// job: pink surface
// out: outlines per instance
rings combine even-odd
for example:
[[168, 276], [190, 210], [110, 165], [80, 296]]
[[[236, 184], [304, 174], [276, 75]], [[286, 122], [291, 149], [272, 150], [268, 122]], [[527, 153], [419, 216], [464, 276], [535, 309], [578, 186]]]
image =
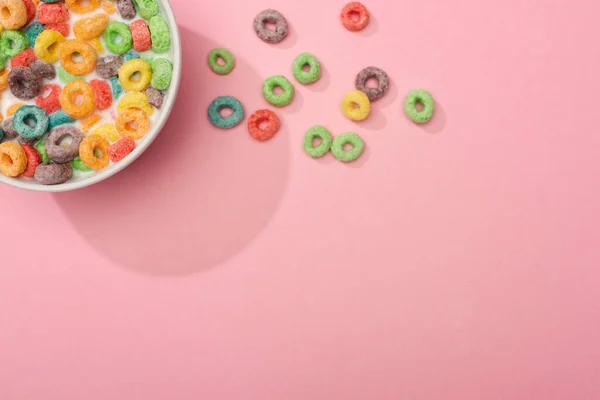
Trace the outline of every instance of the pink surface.
[[[116, 177], [89, 189], [58, 195], [31, 193], [1, 186], [3, 257], [0, 266], [0, 400], [256, 399], [260, 400], [447, 399], [573, 400], [600, 398], [600, 290], [598, 237], [600, 228], [597, 95], [600, 90], [599, 2], [590, 0], [526, 0], [448, 1], [368, 0], [374, 20], [365, 32], [354, 34], [342, 29], [337, 17], [344, 1], [172, 0], [182, 33], [185, 66], [180, 97], [167, 128], [145, 156]], [[229, 132], [210, 128], [204, 113], [213, 97], [228, 94], [240, 97], [249, 112], [267, 106], [260, 94], [261, 80], [272, 74], [290, 74], [291, 60], [303, 50], [315, 53], [324, 63], [324, 78], [314, 87], [297, 86], [297, 98], [290, 107], [278, 111], [284, 128], [270, 143], [251, 140], [243, 125]], [[338, 105], [360, 68], [374, 64], [388, 71], [393, 81], [389, 95], [375, 106], [370, 120], [356, 125], [343, 117]], [[304, 130], [314, 124], [324, 124], [336, 134], [353, 129], [364, 137], [368, 150], [359, 162], [345, 166], [329, 156], [315, 162], [300, 149]], [[266, 7], [276, 7], [291, 20], [291, 37], [277, 47], [258, 41], [250, 26], [255, 13]], [[439, 108], [431, 125], [415, 127], [400, 113], [404, 93], [417, 86], [431, 90]], [[232, 75], [217, 78], [205, 66], [205, 55], [215, 46], [227, 46], [239, 60]]]

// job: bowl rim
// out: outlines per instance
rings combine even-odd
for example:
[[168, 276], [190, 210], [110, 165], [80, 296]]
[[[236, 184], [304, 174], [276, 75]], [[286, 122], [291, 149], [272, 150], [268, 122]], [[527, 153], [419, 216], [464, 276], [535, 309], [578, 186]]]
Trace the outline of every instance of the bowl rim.
[[169, 0], [160, 0], [163, 7], [164, 15], [168, 21], [169, 27], [171, 27], [171, 39], [173, 54], [173, 74], [171, 84], [169, 89], [170, 95], [166, 96], [165, 104], [161, 108], [161, 114], [151, 130], [130, 155], [118, 163], [114, 164], [109, 168], [98, 172], [94, 175], [88, 178], [79, 181], [69, 182], [57, 185], [44, 185], [33, 182], [10, 178], [0, 174], [0, 182], [13, 187], [30, 191], [55, 193], [71, 191], [84, 188], [93, 185], [109, 178], [121, 171], [138, 159], [150, 146], [158, 136], [168, 119], [171, 113], [176, 100], [179, 89], [182, 69], [181, 40], [179, 30], [173, 10]]

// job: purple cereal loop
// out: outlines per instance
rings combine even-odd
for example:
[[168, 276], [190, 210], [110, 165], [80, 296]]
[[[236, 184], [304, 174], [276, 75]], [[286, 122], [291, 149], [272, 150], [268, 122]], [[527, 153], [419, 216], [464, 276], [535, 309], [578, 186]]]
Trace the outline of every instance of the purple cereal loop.
[[149, 87], [144, 91], [148, 98], [148, 103], [154, 106], [155, 108], [160, 109], [162, 106], [164, 99], [164, 94], [156, 89], [152, 88], [153, 87]]
[[16, 97], [22, 100], [29, 100], [38, 96], [42, 89], [42, 83], [40, 77], [32, 71], [29, 67], [17, 66], [11, 70], [8, 76], [8, 83], [12, 94]]
[[127, 19], [133, 19], [136, 15], [136, 11], [133, 3], [132, 0], [117, 0], [117, 7], [120, 14], [122, 18]]
[[10, 140], [15, 138], [19, 136], [17, 131], [14, 129], [13, 118], [7, 118], [9, 119], [5, 119], [2, 123], [2, 129], [4, 132], [4, 139], [6, 140]]
[[[275, 44], [281, 42], [288, 34], [289, 28], [288, 23], [284, 16], [279, 12], [273, 9], [268, 9], [261, 12], [255, 17], [254, 24], [254, 29], [260, 39], [268, 43]], [[266, 23], [270, 23], [275, 24], [275, 30], [271, 31], [266, 27]]]
[[96, 71], [99, 76], [104, 79], [108, 79], [114, 76], [118, 75], [120, 69], [124, 62], [124, 57], [121, 55], [117, 56], [110, 56], [98, 59], [96, 66]]
[[37, 60], [29, 65], [29, 68], [36, 74], [42, 78], [48, 79], [50, 80], [56, 78], [56, 72], [54, 66], [43, 61]]
[[70, 164], [40, 164], [36, 169], [34, 175], [34, 180], [39, 183], [43, 185], [54, 185], [63, 183], [71, 179], [73, 173], [72, 168]]
[[[60, 126], [52, 130], [46, 139], [45, 149], [49, 158], [55, 162], [60, 163], [66, 163], [71, 161], [79, 155], [79, 148], [84, 136], [80, 130], [72, 126]], [[71, 137], [72, 141], [68, 146], [62, 146], [60, 143], [62, 139], [67, 137]]]
[[[383, 97], [389, 88], [389, 78], [386, 72], [376, 67], [367, 67], [360, 71], [356, 78], [355, 85], [356, 83], [356, 89], [366, 94], [370, 101], [373, 102]], [[367, 87], [367, 81], [371, 78], [375, 78], [378, 82], [378, 86], [374, 88]]]

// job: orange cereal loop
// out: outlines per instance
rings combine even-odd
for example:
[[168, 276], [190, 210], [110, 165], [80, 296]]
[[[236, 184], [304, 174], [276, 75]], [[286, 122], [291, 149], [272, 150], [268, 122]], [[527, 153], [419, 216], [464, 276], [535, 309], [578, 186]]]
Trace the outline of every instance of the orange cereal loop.
[[25, 3], [21, 0], [0, 0], [0, 23], [4, 29], [13, 30], [18, 29], [22, 27], [26, 24], [28, 16], [27, 15], [27, 9]]
[[114, 0], [103, 0], [102, 3], [102, 7], [104, 11], [108, 14], [112, 14], [116, 12], [117, 9], [115, 5]]
[[2, 114], [0, 112], [0, 124], [4, 119], [4, 118]]
[[16, 177], [23, 173], [27, 166], [27, 157], [25, 151], [19, 143], [15, 142], [6, 142], [1, 144], [0, 145], [0, 172], [8, 177]]
[[115, 124], [111, 123], [105, 123], [94, 129], [91, 133], [91, 135], [96, 135], [101, 136], [112, 142], [116, 142], [121, 138], [116, 128]]
[[60, 47], [59, 52], [59, 56], [61, 64], [66, 71], [73, 75], [78, 76], [86, 75], [90, 73], [95, 69], [97, 58], [97, 53], [93, 46], [81, 39], [72, 39], [64, 42]]
[[78, 38], [86, 40], [90, 40], [98, 37], [101, 35], [108, 24], [108, 16], [105, 14], [98, 14], [93, 16], [81, 19], [74, 23], [73, 28], [74, 35]]
[[104, 46], [99, 38], [95, 38], [88, 41], [88, 43], [95, 49], [97, 53], [101, 54], [105, 52]]
[[108, 151], [110, 144], [106, 138], [98, 135], [90, 135], [81, 142], [79, 150], [79, 155], [82, 162], [89, 168], [95, 170], [100, 170], [108, 166], [110, 162]]
[[81, 121], [81, 126], [82, 130], [84, 133], [88, 133], [94, 125], [102, 119], [102, 115], [95, 113], [97, 114], [93, 114], [86, 118], [82, 120]]
[[142, 110], [135, 108], [129, 108], [119, 115], [116, 121], [116, 128], [120, 135], [126, 137], [136, 140], [141, 139], [148, 132], [150, 125], [147, 114]]
[[67, 7], [72, 11], [79, 14], [84, 14], [92, 12], [96, 10], [100, 7], [101, 0], [66, 0], [65, 2]]
[[12, 105], [7, 109], [7, 116], [13, 116], [19, 108], [20, 108], [26, 104], [20, 103], [16, 103]]
[[8, 79], [9, 69], [7, 68], [0, 72], [0, 90], [4, 90], [4, 89], [8, 88]]
[[76, 80], [65, 85], [59, 97], [61, 107], [66, 114], [75, 119], [83, 119], [91, 115], [95, 109], [95, 94], [91, 85], [83, 80]]

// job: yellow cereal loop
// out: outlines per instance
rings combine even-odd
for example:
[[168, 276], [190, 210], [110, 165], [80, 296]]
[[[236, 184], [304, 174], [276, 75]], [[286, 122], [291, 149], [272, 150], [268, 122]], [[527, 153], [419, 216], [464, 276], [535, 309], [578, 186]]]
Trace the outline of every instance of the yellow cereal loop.
[[54, 30], [43, 30], [38, 36], [35, 42], [34, 49], [35, 54], [40, 60], [51, 64], [59, 60], [59, 47], [65, 40], [64, 36], [60, 33]]
[[116, 12], [117, 10], [116, 6], [115, 5], [114, 0], [103, 0], [102, 3], [102, 7], [104, 11], [108, 14], [112, 14]]
[[83, 119], [91, 115], [94, 111], [96, 107], [94, 90], [90, 84], [82, 80], [76, 80], [65, 85], [59, 97], [61, 107], [66, 114], [75, 119]]
[[141, 59], [133, 59], [124, 63], [121, 67], [118, 74], [121, 85], [124, 89], [131, 92], [142, 91], [149, 85], [152, 78], [152, 70], [149, 64], [145, 61]]
[[65, 3], [68, 8], [75, 13], [82, 14], [90, 13], [96, 10], [100, 7], [101, 0], [65, 0]]
[[95, 113], [86, 118], [82, 120], [81, 121], [81, 126], [82, 130], [84, 133], [88, 133], [94, 125], [102, 119], [102, 115]]
[[110, 162], [108, 151], [110, 144], [104, 137], [96, 135], [91, 135], [82, 140], [79, 150], [80, 159], [87, 167], [96, 170], [100, 170], [108, 166]]
[[90, 134], [93, 135], [101, 136], [107, 139], [112, 142], [116, 142], [121, 138], [116, 128], [115, 124], [111, 123], [105, 123], [94, 129]]
[[95, 38], [88, 41], [88, 42], [97, 52], [97, 53], [101, 54], [105, 52], [104, 46], [99, 38]]
[[341, 106], [342, 110], [346, 117], [354, 121], [361, 121], [365, 119], [369, 115], [370, 111], [370, 102], [366, 94], [358, 90], [353, 90], [344, 96]]
[[145, 112], [148, 116], [152, 115], [154, 111], [152, 106], [148, 102], [148, 97], [145, 93], [141, 92], [133, 92], [125, 95], [121, 100], [118, 105], [117, 110], [118, 115], [123, 112], [129, 108], [137, 108]]
[[13, 116], [19, 108], [20, 108], [26, 104], [20, 103], [16, 103], [12, 105], [7, 109], [7, 115], [9, 116]]
[[19, 143], [15, 142], [6, 142], [1, 144], [0, 145], [0, 172], [6, 176], [10, 177], [14, 177], [18, 176], [24, 172], [27, 166], [27, 159], [25, 151]]
[[101, 35], [108, 24], [108, 16], [105, 14], [98, 14], [93, 16], [81, 19], [74, 23], [73, 28], [74, 35], [78, 38], [86, 40], [90, 40], [98, 37]]

